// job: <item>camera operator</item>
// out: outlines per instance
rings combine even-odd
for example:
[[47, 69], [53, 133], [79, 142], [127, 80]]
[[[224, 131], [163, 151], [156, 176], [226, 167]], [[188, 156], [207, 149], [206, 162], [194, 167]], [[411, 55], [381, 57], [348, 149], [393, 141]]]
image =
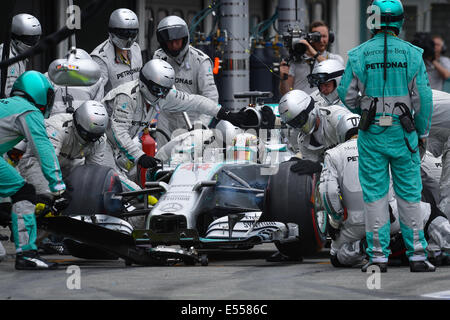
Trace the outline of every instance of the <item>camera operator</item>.
[[315, 64], [328, 59], [335, 59], [344, 64], [344, 61], [340, 55], [334, 54], [327, 51], [328, 45], [333, 42], [332, 37], [330, 40], [330, 34], [328, 26], [323, 21], [315, 21], [310, 24], [309, 31], [312, 33], [319, 32], [321, 36], [320, 41], [312, 41], [308, 42], [307, 39], [300, 39], [299, 43], [306, 45], [306, 50], [301, 59], [293, 63], [289, 66], [284, 60], [280, 68], [281, 79], [280, 84], [280, 91], [281, 95], [286, 94], [289, 90], [298, 89], [310, 94], [316, 89], [308, 83], [307, 77], [312, 71]]
[[433, 89], [442, 91], [444, 82], [450, 77], [450, 59], [446, 57], [442, 56], [444, 45], [443, 39], [439, 36], [432, 36], [426, 32], [417, 32], [414, 36], [412, 43], [413, 44], [423, 49], [423, 59], [425, 63], [426, 69], [428, 75], [430, 86]]
[[445, 81], [450, 78], [450, 58], [443, 56], [444, 41], [441, 36], [435, 35], [432, 39], [434, 43], [434, 51], [435, 53], [434, 60], [429, 61], [425, 60], [427, 71], [429, 78], [431, 88], [442, 91], [443, 87]]

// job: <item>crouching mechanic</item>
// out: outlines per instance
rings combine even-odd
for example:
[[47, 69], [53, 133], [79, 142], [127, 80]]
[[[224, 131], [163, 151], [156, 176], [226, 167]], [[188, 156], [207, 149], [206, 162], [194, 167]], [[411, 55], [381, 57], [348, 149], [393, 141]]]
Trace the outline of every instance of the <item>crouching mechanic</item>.
[[[280, 100], [279, 109], [281, 120], [290, 127], [297, 129], [299, 133], [297, 137], [297, 145], [293, 149], [300, 152], [302, 159], [314, 162], [322, 162], [323, 158], [324, 150], [338, 144], [336, 129], [337, 124], [340, 118], [346, 114], [352, 113], [344, 107], [335, 105], [324, 107], [318, 107], [311, 96], [300, 90], [293, 90], [285, 94]], [[297, 169], [291, 168], [295, 171]]]
[[[174, 69], [165, 61], [158, 59], [153, 59], [146, 63], [140, 71], [139, 80], [132, 81], [122, 85], [110, 91], [103, 99], [111, 119], [107, 129], [108, 142], [105, 153], [104, 164], [113, 168], [119, 175], [124, 189], [128, 191], [139, 190], [139, 186], [128, 178], [127, 174], [136, 164], [146, 169], [155, 167], [157, 163], [156, 159], [145, 154], [140, 143], [137, 139], [141, 131], [155, 120], [161, 110], [169, 112], [180, 112], [189, 110], [216, 117], [222, 120], [227, 120], [237, 127], [246, 121], [244, 112], [232, 113], [223, 108], [219, 108], [215, 102], [202, 96], [188, 94], [174, 89], [175, 77]], [[161, 137], [157, 137], [158, 146], [162, 146], [166, 141]]]
[[[63, 182], [59, 164], [53, 147], [48, 138], [44, 123], [44, 118], [49, 116], [53, 102], [54, 91], [50, 83], [44, 75], [35, 71], [27, 71], [20, 76], [13, 85], [10, 98], [0, 100], [0, 151], [2, 155], [15, 146], [21, 140], [26, 139], [29, 147], [36, 154], [45, 178], [48, 182], [51, 193], [57, 197], [62, 195], [66, 188]], [[16, 248], [16, 269], [55, 269], [57, 265], [49, 262], [39, 256], [37, 251], [36, 240], [36, 228], [35, 209], [36, 195], [34, 186], [26, 182], [20, 175], [17, 170], [7, 163], [4, 159], [0, 157], [0, 197], [12, 197], [12, 231]]]
[[[74, 167], [84, 164], [101, 164], [103, 160], [106, 141], [105, 133], [109, 118], [105, 108], [100, 102], [94, 101], [86, 101], [78, 107], [76, 111], [72, 114], [64, 113], [57, 114], [45, 120], [46, 129], [50, 140], [53, 146], [61, 168], [64, 178], [68, 176]], [[18, 169], [21, 174], [27, 181], [35, 186], [37, 194], [45, 197], [51, 192], [43, 181], [42, 173], [37, 166], [36, 155], [28, 148], [18, 165]]]
[[439, 187], [440, 191], [438, 204], [441, 211], [443, 211], [450, 219], [450, 94], [448, 93], [436, 90], [432, 90], [433, 98], [433, 113], [429, 135], [427, 141], [426, 148], [436, 157], [442, 156], [442, 173], [440, 178]]
[[[290, 146], [297, 155], [289, 160], [297, 162], [290, 167], [291, 171], [299, 175], [308, 174], [320, 173], [322, 169], [323, 154], [325, 150], [333, 146], [337, 145], [338, 141], [336, 130], [337, 125], [342, 117], [346, 115], [354, 115], [344, 107], [336, 105], [321, 107], [316, 106], [316, 102], [311, 96], [300, 90], [292, 90], [287, 93], [280, 99], [279, 108], [280, 117], [283, 122], [298, 132], [295, 146]], [[279, 252], [265, 260], [271, 262], [287, 261], [290, 259]]]
[[[359, 119], [359, 115], [343, 116], [337, 128], [340, 145], [325, 152], [324, 166], [321, 175], [319, 188], [321, 200], [329, 216], [329, 233], [332, 239], [330, 254], [331, 263], [336, 267], [347, 267], [360, 266], [365, 263], [367, 245], [365, 224], [367, 217], [364, 212], [363, 192], [359, 181], [358, 168], [358, 154], [357, 139]], [[446, 265], [449, 261], [447, 257], [450, 250], [450, 224], [431, 199], [432, 204], [421, 202], [421, 218], [425, 226], [425, 231], [429, 245], [427, 249], [430, 259], [436, 261], [440, 258]], [[389, 201], [390, 231], [391, 236], [398, 235], [400, 228], [397, 206], [391, 183], [388, 197]], [[399, 252], [405, 247], [403, 245], [395, 251]], [[392, 242], [390, 247], [397, 247]], [[387, 271], [386, 266], [380, 271]], [[424, 201], [429, 201], [428, 196]]]

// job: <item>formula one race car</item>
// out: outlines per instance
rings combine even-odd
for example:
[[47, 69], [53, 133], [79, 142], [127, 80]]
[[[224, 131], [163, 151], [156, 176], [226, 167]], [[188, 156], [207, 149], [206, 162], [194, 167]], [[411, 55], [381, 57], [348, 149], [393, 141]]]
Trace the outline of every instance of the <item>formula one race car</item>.
[[[288, 161], [292, 155], [281, 141], [281, 128], [264, 127], [268, 117], [276, 121], [276, 109], [256, 103], [246, 109], [249, 121], [247, 132], [222, 121], [213, 129], [194, 129], [177, 136], [158, 150], [157, 156], [164, 164], [147, 172], [147, 181], [143, 190], [134, 192], [122, 192], [118, 175], [108, 168], [99, 166], [80, 166], [73, 171], [68, 180], [71, 190], [72, 201], [62, 216], [41, 219], [41, 226], [53, 232], [66, 236], [65, 244], [72, 255], [87, 258], [124, 258], [127, 264], [166, 264], [181, 260], [188, 264], [200, 262], [206, 266], [207, 258], [203, 253], [209, 249], [248, 249], [258, 244], [273, 242], [282, 253], [291, 257], [298, 257], [315, 253], [323, 247], [326, 239], [327, 216], [315, 202], [317, 175], [298, 175], [289, 170], [294, 161]], [[145, 216], [145, 229], [134, 229], [124, 218], [139, 215]], [[143, 208], [129, 210], [124, 207], [133, 197], [142, 198]], [[159, 200], [153, 206], [148, 203], [148, 194]], [[262, 93], [247, 93], [247, 97], [259, 97]]]

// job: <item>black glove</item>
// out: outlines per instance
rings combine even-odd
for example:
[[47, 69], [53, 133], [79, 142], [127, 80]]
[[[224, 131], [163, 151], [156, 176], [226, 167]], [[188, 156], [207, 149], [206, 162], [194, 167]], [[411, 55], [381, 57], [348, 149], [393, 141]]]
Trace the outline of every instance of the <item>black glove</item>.
[[242, 108], [239, 112], [235, 113], [234, 113], [222, 106], [217, 115], [218, 120], [224, 120], [228, 121], [234, 125], [235, 126], [239, 127], [246, 122], [246, 116]]
[[262, 129], [273, 129], [275, 126], [276, 117], [271, 108], [267, 106], [264, 106], [261, 110], [262, 119], [261, 128]]
[[300, 175], [303, 174], [307, 174], [320, 173], [322, 169], [322, 166], [320, 162], [316, 162], [309, 160], [304, 160], [294, 157], [289, 160], [296, 160], [297, 162], [296, 164], [292, 165], [290, 169], [291, 171]]
[[145, 154], [138, 159], [138, 165], [146, 169], [156, 167], [158, 163], [157, 159], [154, 158]]
[[71, 200], [71, 196], [70, 195], [67, 191], [53, 198], [52, 211], [53, 212], [57, 214], [61, 213], [64, 210], [69, 206]]
[[327, 226], [327, 230], [328, 234], [331, 238], [331, 239], [335, 241], [337, 238], [340, 232], [340, 229], [337, 229], [330, 225], [332, 224], [328, 223]]

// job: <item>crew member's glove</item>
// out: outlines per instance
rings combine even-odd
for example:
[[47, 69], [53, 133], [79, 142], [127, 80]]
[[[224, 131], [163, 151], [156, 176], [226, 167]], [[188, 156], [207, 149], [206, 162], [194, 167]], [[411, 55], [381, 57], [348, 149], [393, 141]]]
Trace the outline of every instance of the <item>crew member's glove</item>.
[[216, 117], [220, 120], [224, 120], [228, 121], [234, 125], [235, 126], [239, 127], [243, 124], [244, 124], [246, 120], [246, 116], [243, 110], [243, 109], [236, 113], [234, 113], [224, 107], [221, 107]]
[[328, 234], [331, 238], [331, 239], [335, 241], [337, 238], [340, 232], [340, 228], [339, 223], [334, 220], [330, 215], [329, 217], [329, 222], [327, 225], [327, 230]]
[[62, 211], [67, 208], [70, 203], [71, 199], [70, 194], [64, 190], [53, 193], [53, 198], [52, 211], [58, 214]]
[[290, 169], [291, 171], [300, 175], [305, 174], [307, 174], [320, 173], [322, 169], [322, 166], [320, 162], [315, 162], [310, 160], [306, 160], [300, 159], [296, 157], [292, 157], [289, 161], [294, 160], [298, 162], [294, 164], [293, 164]]
[[261, 109], [262, 121], [261, 125], [261, 129], [273, 129], [275, 126], [276, 117], [270, 107], [265, 107]]
[[156, 167], [158, 163], [158, 161], [154, 158], [145, 154], [139, 158], [137, 164], [146, 169]]

